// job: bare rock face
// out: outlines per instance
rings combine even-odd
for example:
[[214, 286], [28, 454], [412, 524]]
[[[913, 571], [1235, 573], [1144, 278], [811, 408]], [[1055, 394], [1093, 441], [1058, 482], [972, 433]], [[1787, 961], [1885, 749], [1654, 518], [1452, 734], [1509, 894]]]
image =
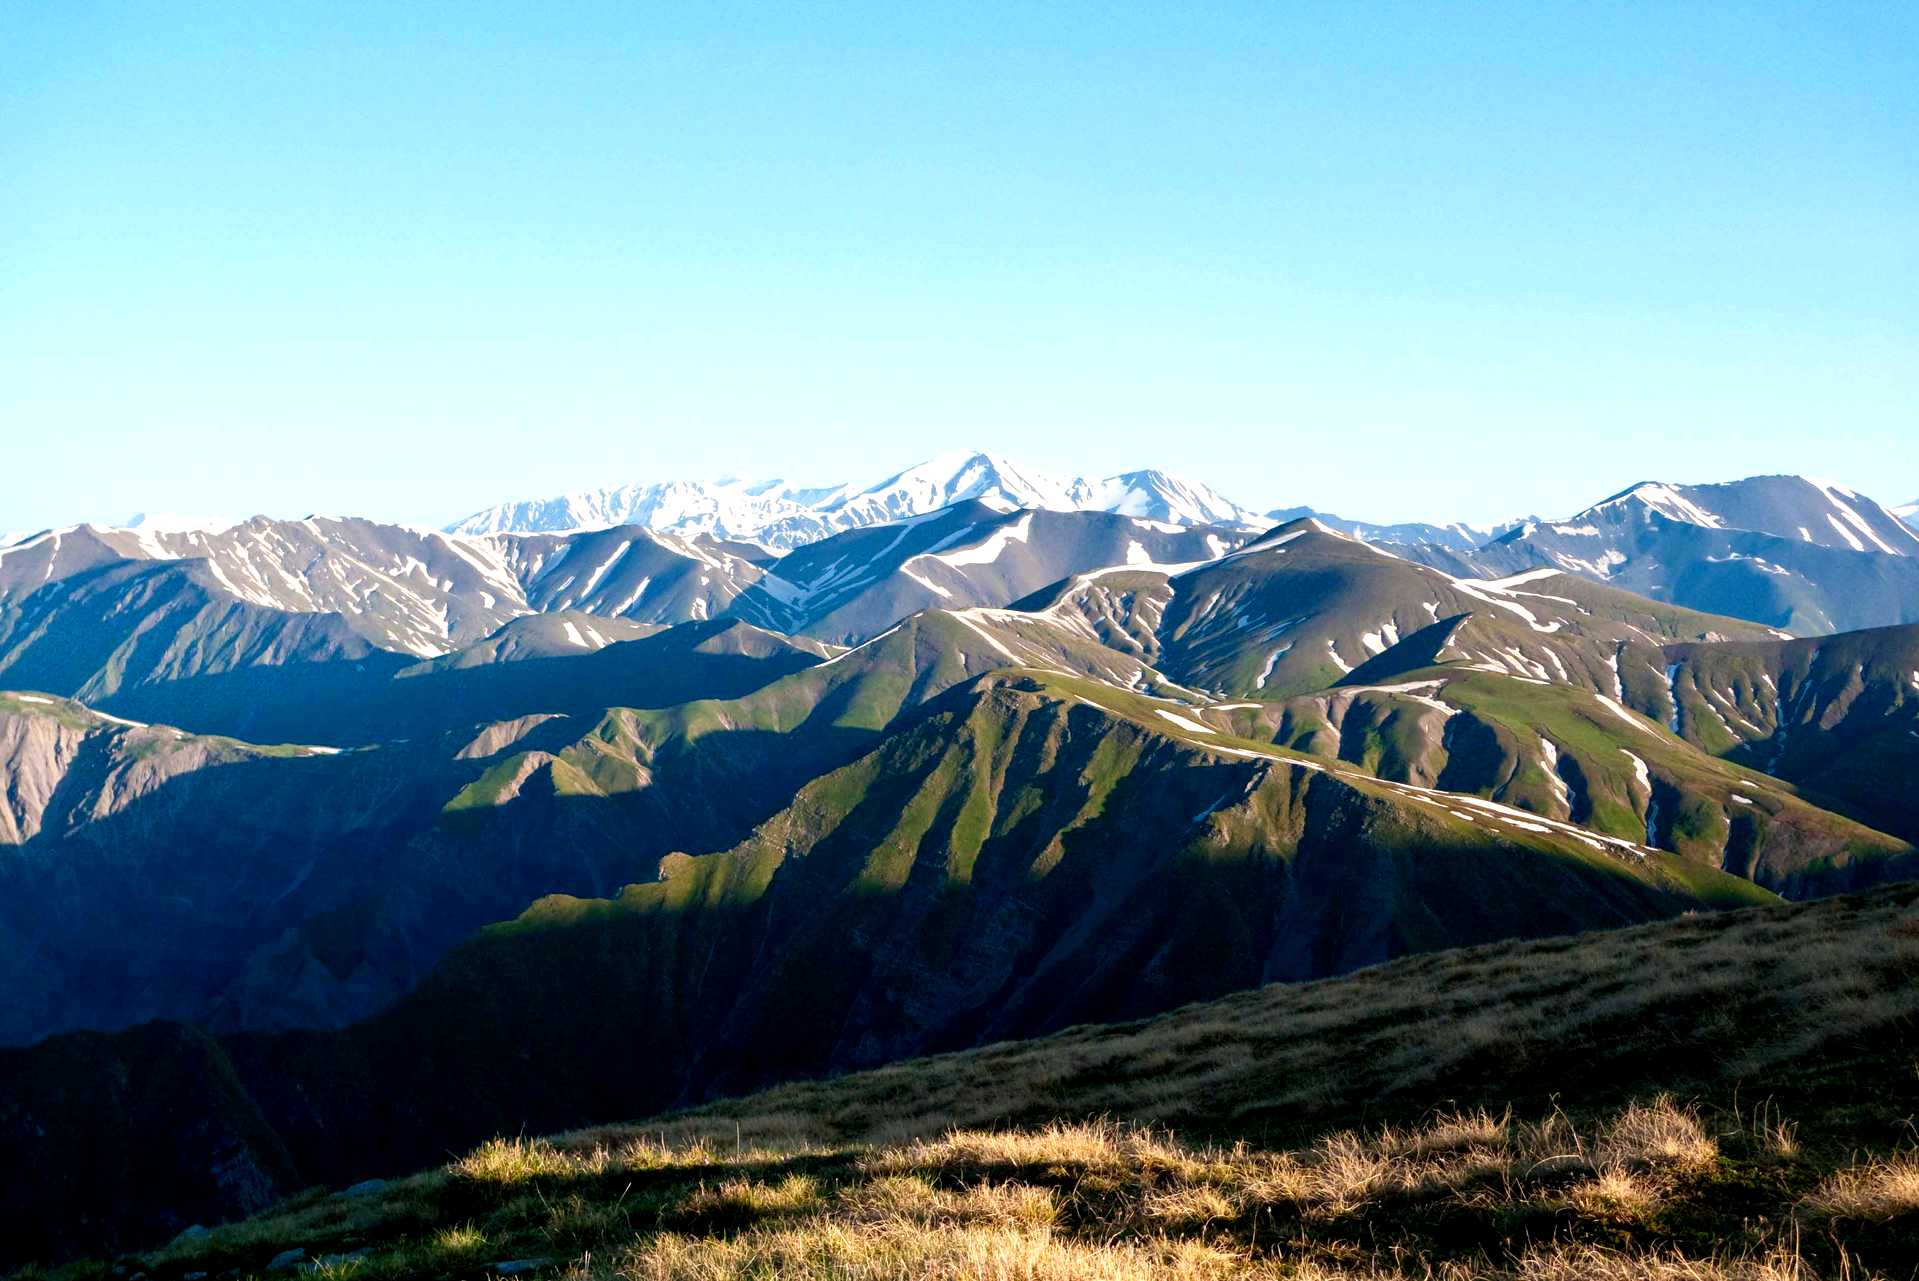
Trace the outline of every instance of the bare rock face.
[[0, 844], [19, 845], [37, 835], [57, 789], [78, 758], [89, 735], [88, 727], [51, 716], [0, 713]]
[[112, 818], [175, 780], [211, 765], [244, 758], [247, 751], [238, 744], [191, 736], [169, 727], [148, 726], [98, 714], [77, 703], [38, 694], [0, 693], [0, 797], [0, 845], [24, 845], [42, 835], [61, 836], [77, 832], [88, 824]]

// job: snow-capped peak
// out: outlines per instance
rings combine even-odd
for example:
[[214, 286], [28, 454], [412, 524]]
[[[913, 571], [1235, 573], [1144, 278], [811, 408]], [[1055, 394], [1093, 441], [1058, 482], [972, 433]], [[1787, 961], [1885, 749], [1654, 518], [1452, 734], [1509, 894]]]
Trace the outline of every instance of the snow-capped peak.
[[660, 482], [578, 492], [486, 509], [448, 527], [452, 533], [559, 532], [631, 524], [687, 535], [699, 533], [754, 542], [776, 550], [788, 550], [845, 531], [926, 514], [960, 502], [975, 501], [999, 511], [1040, 509], [1106, 511], [1178, 525], [1216, 524], [1263, 529], [1270, 522], [1199, 483], [1154, 470], [1128, 472], [1104, 479], [1061, 478], [1027, 468], [998, 455], [979, 451], [953, 451], [936, 456], [864, 487], [853, 484], [808, 489], [773, 481]]
[[1643, 523], [1655, 514], [1667, 520], [1717, 530], [1747, 530], [1838, 549], [1904, 556], [1919, 555], [1919, 535], [1894, 512], [1846, 486], [1796, 475], [1772, 475], [1714, 484], [1686, 485], [1644, 481], [1584, 511], [1561, 530], [1596, 521], [1614, 521], [1631, 512]]
[[1670, 519], [1711, 528], [1720, 528], [1725, 523], [1716, 516], [1685, 497], [1677, 488], [1663, 483], [1648, 481], [1639, 483], [1595, 505], [1588, 512], [1596, 512], [1630, 503], [1637, 503]]
[[[1041, 473], [1028, 471], [999, 456], [982, 452], [953, 451], [938, 455], [823, 509], [830, 512], [887, 511], [887, 519], [924, 513], [970, 499], [1004, 511], [1031, 508], [1070, 510], [1081, 507], [1080, 481], [1064, 482]], [[876, 522], [857, 520], [861, 525]]]
[[1149, 469], [1123, 473], [1096, 483], [1091, 506], [1129, 516], [1184, 525], [1211, 524], [1263, 529], [1269, 522], [1261, 514], [1236, 503], [1203, 483], [1162, 471]]

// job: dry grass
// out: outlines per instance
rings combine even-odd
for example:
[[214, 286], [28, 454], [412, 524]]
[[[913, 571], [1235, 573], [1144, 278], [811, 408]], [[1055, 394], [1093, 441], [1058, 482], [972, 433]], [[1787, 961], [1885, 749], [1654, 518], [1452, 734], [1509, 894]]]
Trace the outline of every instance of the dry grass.
[[1717, 1255], [1701, 1259], [1660, 1252], [1642, 1255], [1590, 1247], [1575, 1247], [1526, 1253], [1511, 1272], [1515, 1281], [1815, 1281], [1803, 1260], [1790, 1250], [1776, 1250], [1755, 1256]]
[[[1852, 1218], [1883, 1222], [1899, 1219], [1919, 1219], [1919, 1158], [1899, 1156], [1870, 1160], [1839, 1172], [1825, 1181], [1806, 1200], [1807, 1208], [1822, 1216]], [[1919, 1220], [1910, 1225], [1919, 1234]]]
[[[1795, 1249], [1802, 1227], [1853, 1220], [1895, 1225], [1919, 1207], [1919, 1163], [1908, 1157], [1878, 1158], [1812, 1179], [1774, 1137], [1791, 1125], [1774, 1107], [1715, 1136], [1700, 1109], [1661, 1095], [1582, 1121], [1559, 1108], [1531, 1120], [1477, 1110], [1441, 1110], [1422, 1123], [1338, 1131], [1289, 1150], [1185, 1143], [1167, 1131], [1101, 1119], [1012, 1130], [962, 1130], [872, 1149], [721, 1147], [696, 1133], [677, 1146], [660, 1135], [605, 1128], [544, 1140], [493, 1140], [406, 1191], [414, 1218], [435, 1195], [446, 1222], [429, 1232], [363, 1215], [352, 1240], [313, 1231], [329, 1221], [317, 1203], [214, 1234], [194, 1251], [153, 1260], [156, 1281], [238, 1258], [241, 1272], [295, 1245], [317, 1257], [355, 1242], [362, 1256], [320, 1269], [326, 1275], [377, 1280], [482, 1271], [492, 1259], [540, 1257], [574, 1281], [752, 1278], [780, 1281], [976, 1278], [980, 1281], [1167, 1281], [1235, 1277], [1337, 1281], [1569, 1281], [1572, 1277], [1622, 1281], [1811, 1281], [1819, 1274]], [[1772, 1188], [1773, 1211], [1715, 1222], [1712, 1199], [1738, 1178], [1746, 1192]], [[1776, 1190], [1794, 1177], [1814, 1189], [1793, 1201]], [[1878, 1275], [1849, 1258], [1835, 1236], [1848, 1277]]]
[[450, 1165], [447, 1170], [456, 1177], [476, 1182], [507, 1186], [567, 1173], [574, 1169], [574, 1163], [547, 1141], [540, 1140], [494, 1138]]
[[[1010, 1278], [1130, 1281], [1222, 1277], [1769, 1277], [1781, 1266], [1783, 1240], [1756, 1242], [1766, 1256], [1677, 1251], [1652, 1228], [1663, 1213], [1695, 1204], [1726, 1160], [1698, 1111], [1658, 1096], [1581, 1125], [1558, 1109], [1530, 1122], [1482, 1111], [1441, 1111], [1419, 1125], [1338, 1131], [1296, 1150], [1186, 1144], [1165, 1131], [1100, 1119], [1021, 1130], [962, 1130], [874, 1149], [721, 1150], [700, 1134], [677, 1146], [660, 1136], [606, 1128], [545, 1140], [496, 1140], [453, 1162], [432, 1186], [461, 1219], [425, 1234], [400, 1229], [338, 1274], [375, 1278], [441, 1275], [503, 1257], [549, 1257], [581, 1281], [623, 1278]], [[296, 1234], [322, 1221], [311, 1206], [203, 1242], [208, 1260], [244, 1242], [254, 1263], [293, 1245], [317, 1256], [345, 1242]], [[1882, 1163], [1829, 1182], [1822, 1205], [1871, 1206], [1885, 1218], [1895, 1165]], [[1602, 1252], [1581, 1237], [1594, 1231], [1640, 1238], [1631, 1246]], [[1748, 1159], [1762, 1146], [1740, 1138]]]
[[1583, 1214], [1594, 1218], [1640, 1220], [1648, 1216], [1658, 1203], [1658, 1190], [1648, 1180], [1622, 1169], [1608, 1169], [1571, 1190], [1568, 1201]]
[[448, 1255], [474, 1255], [487, 1245], [485, 1235], [469, 1223], [445, 1229], [435, 1234], [432, 1243], [441, 1252]]
[[713, 1187], [702, 1186], [685, 1201], [681, 1212], [689, 1218], [725, 1222], [746, 1222], [818, 1209], [823, 1201], [817, 1181], [804, 1175], [790, 1174], [773, 1183], [750, 1179], [730, 1179]]
[[827, 1082], [798, 1083], [686, 1113], [667, 1122], [679, 1138], [698, 1135], [727, 1147], [738, 1124], [752, 1143], [756, 1131], [776, 1128], [783, 1143], [889, 1145], [961, 1127], [1038, 1129], [1057, 1116], [1110, 1115], [1228, 1139], [1247, 1136], [1294, 1141], [1346, 1125], [1359, 1113], [1411, 1121], [1447, 1098], [1469, 1105], [1462, 1115], [1489, 1122], [1506, 1108], [1543, 1113], [1569, 1088], [1586, 1109], [1678, 1088], [1694, 1096], [1719, 1083], [1769, 1080], [1794, 1065], [1826, 1061], [1869, 1038], [1911, 1037], [1919, 1008], [1919, 887], [1895, 886], [1869, 896], [1708, 915], [1594, 935], [1506, 944], [1414, 957], [1338, 979], [1241, 993], [1134, 1025], [1074, 1029], [1055, 1036], [880, 1068]]
[[981, 1183], [954, 1190], [938, 1187], [921, 1175], [886, 1175], [844, 1190], [837, 1210], [841, 1218], [875, 1225], [933, 1228], [975, 1226], [1044, 1229], [1053, 1227], [1058, 1213], [1057, 1194], [1047, 1188], [1015, 1183]]
[[1279, 1273], [1271, 1267], [1253, 1267], [1244, 1255], [1200, 1242], [1168, 1240], [1139, 1243], [1090, 1243], [1061, 1239], [1046, 1231], [1011, 1228], [955, 1227], [935, 1231], [830, 1224], [801, 1228], [757, 1231], [723, 1241], [666, 1234], [650, 1239], [604, 1269], [583, 1268], [572, 1276], [640, 1281], [738, 1281], [741, 1277], [772, 1281], [989, 1281], [1210, 1281]]
[[1599, 1165], [1632, 1169], [1652, 1167], [1694, 1173], [1710, 1169], [1720, 1157], [1717, 1143], [1706, 1135], [1696, 1110], [1676, 1107], [1670, 1098], [1661, 1095], [1649, 1104], [1632, 1104], [1605, 1127], [1594, 1152]]
[[[580, 1278], [1179, 1278], [1230, 1277], [1541, 1281], [1580, 1278], [1737, 1281], [1911, 1275], [1919, 1172], [1902, 1119], [1919, 1113], [1913, 1030], [1919, 1027], [1919, 887], [1864, 897], [1685, 920], [1591, 938], [1550, 940], [1414, 958], [1342, 979], [1242, 994], [1138, 1024], [1086, 1029], [779, 1089], [647, 1123], [485, 1143], [447, 1166], [358, 1199], [315, 1194], [143, 1261], [152, 1281], [255, 1272], [282, 1249], [361, 1257], [328, 1271], [369, 1281], [482, 1274], [496, 1260], [536, 1257]], [[1741, 1107], [1739, 1088], [1762, 1080], [1766, 1103]]]

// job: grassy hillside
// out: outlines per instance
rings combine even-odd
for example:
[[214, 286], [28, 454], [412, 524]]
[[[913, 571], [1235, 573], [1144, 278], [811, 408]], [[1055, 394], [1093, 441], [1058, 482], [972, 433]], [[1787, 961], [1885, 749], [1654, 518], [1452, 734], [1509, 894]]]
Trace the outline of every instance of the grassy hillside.
[[[854, 761], [814, 781], [732, 850], [664, 859], [660, 877], [604, 900], [554, 897], [450, 953], [416, 990], [378, 1016], [341, 1030], [183, 1042], [165, 1053], [221, 1061], [232, 1091], [127, 1092], [125, 1081], [156, 1079], [155, 1053], [136, 1038], [67, 1038], [0, 1058], [0, 1191], [31, 1223], [3, 1248], [53, 1249], [73, 1240], [72, 1205], [104, 1205], [119, 1220], [89, 1224], [79, 1240], [162, 1238], [195, 1219], [243, 1213], [300, 1184], [405, 1168], [495, 1131], [583, 1124], [768, 1084], [1101, 1020], [1134, 1018], [1278, 979], [1311, 979], [1432, 948], [1625, 924], [1772, 899], [1767, 891], [1705, 865], [1471, 798], [1449, 802], [1187, 722], [1166, 704], [1071, 677], [1014, 672], [985, 676], [930, 703]], [[555, 812], [554, 832], [603, 805], [568, 758], [521, 755], [533, 773], [491, 777], [506, 806]], [[97, 1145], [137, 1150], [156, 1177], [75, 1157]], [[466, 825], [487, 808], [477, 801], [445, 821]]]
[[[1136, 1023], [1069, 1031], [772, 1091], [670, 1116], [539, 1139], [507, 1136], [422, 1174], [344, 1193], [309, 1192], [250, 1222], [185, 1236], [166, 1250], [120, 1265], [158, 1280], [261, 1273], [276, 1260], [309, 1259], [324, 1276], [382, 1278], [528, 1273], [585, 1278], [1226, 1278], [1773, 1278], [1910, 1276], [1919, 1257], [1919, 1170], [1911, 1119], [1919, 1104], [1919, 886], [1894, 886], [1866, 896], [1705, 916], [1568, 939], [1503, 944], [1405, 959], [1339, 979], [1259, 989]], [[103, 1264], [73, 1264], [69, 1277], [107, 1275]]]
[[1851, 816], [1815, 804], [1793, 785], [1755, 769], [1711, 756], [1651, 718], [1628, 711], [1606, 694], [1453, 665], [1410, 670], [1381, 685], [1349, 685], [1272, 704], [1241, 704], [1197, 714], [1247, 737], [1266, 738], [1296, 750], [1349, 763], [1386, 780], [1488, 799], [1600, 833], [1671, 851], [1752, 879], [1790, 898], [1845, 891], [1919, 871], [1919, 857], [1908, 842], [1861, 824], [1881, 811], [1847, 804]]
[[826, 1071], [1085, 1020], [1125, 1018], [1276, 978], [1312, 978], [1409, 952], [1515, 935], [1576, 930], [1767, 899], [1765, 891], [1704, 866], [1491, 810], [1475, 816], [1428, 804], [1358, 774], [1333, 773], [1300, 757], [1184, 730], [1151, 701], [1073, 678], [1009, 672], [953, 692], [859, 759], [803, 787], [788, 806], [728, 852], [668, 858], [656, 882], [631, 886], [610, 902], [554, 896], [452, 957], [415, 1005], [452, 1011], [468, 992], [508, 995], [514, 1011], [546, 1008], [581, 981], [646, 1015], [649, 1058], [629, 1075], [668, 1091], [735, 1087], [793, 1074]]

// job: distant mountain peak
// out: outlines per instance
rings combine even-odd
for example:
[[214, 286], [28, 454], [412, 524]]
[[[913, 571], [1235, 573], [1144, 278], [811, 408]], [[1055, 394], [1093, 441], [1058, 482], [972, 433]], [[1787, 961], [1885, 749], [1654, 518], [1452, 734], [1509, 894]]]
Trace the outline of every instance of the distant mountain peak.
[[1139, 469], [1100, 479], [1056, 477], [985, 450], [944, 451], [873, 483], [801, 488], [782, 481], [751, 481], [735, 477], [712, 481], [667, 481], [569, 493], [546, 499], [504, 504], [478, 512], [448, 527], [450, 532], [478, 535], [506, 532], [563, 532], [632, 524], [682, 535], [704, 533], [786, 551], [846, 531], [918, 516], [971, 500], [994, 510], [1104, 511], [1182, 527], [1205, 525], [1256, 529], [1270, 522], [1200, 482], [1156, 469]]
[[1589, 508], [1554, 529], [1564, 533], [1596, 518], [1605, 519], [1625, 510], [1655, 513], [1665, 519], [1713, 530], [1747, 530], [1838, 549], [1903, 556], [1919, 556], [1919, 535], [1894, 512], [1845, 485], [1799, 475], [1775, 474], [1717, 483], [1690, 485], [1656, 481], [1643, 481]]
[[1636, 503], [1669, 518], [1710, 528], [1721, 528], [1724, 523], [1720, 518], [1685, 497], [1679, 488], [1659, 481], [1642, 481], [1588, 508], [1579, 516], [1585, 516], [1629, 503]]

